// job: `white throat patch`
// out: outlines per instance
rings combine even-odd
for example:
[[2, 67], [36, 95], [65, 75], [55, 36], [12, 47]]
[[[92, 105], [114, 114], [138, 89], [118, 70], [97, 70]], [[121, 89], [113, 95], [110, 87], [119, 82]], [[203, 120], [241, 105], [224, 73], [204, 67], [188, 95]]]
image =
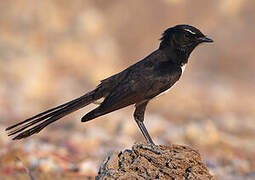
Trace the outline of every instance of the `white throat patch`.
[[189, 29], [183, 29], [186, 31], [192, 34], [197, 34]]

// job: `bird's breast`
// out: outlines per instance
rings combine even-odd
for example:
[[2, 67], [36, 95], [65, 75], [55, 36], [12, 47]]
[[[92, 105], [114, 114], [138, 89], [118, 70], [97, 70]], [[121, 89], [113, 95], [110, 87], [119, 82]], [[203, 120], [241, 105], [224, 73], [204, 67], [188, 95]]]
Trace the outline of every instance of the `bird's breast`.
[[[167, 93], [171, 88], [170, 86], [170, 88], [162, 92], [155, 97], [157, 98]], [[184, 65], [181, 65], [182, 73], [183, 74], [185, 70], [186, 66], [186, 64], [182, 64]]]
[[182, 73], [185, 71], [186, 65], [187, 64], [183, 64], [181, 67], [182, 71]]

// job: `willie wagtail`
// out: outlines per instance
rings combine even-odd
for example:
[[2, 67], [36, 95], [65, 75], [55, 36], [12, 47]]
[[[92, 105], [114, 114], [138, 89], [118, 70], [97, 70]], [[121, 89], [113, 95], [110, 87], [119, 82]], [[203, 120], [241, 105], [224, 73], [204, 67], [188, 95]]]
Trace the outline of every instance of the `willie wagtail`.
[[69, 114], [102, 98], [105, 98], [99, 106], [82, 117], [81, 121], [86, 122], [106, 114], [133, 104], [135, 104], [134, 118], [141, 131], [148, 142], [154, 144], [148, 132], [143, 123], [145, 110], [147, 105], [150, 100], [172, 87], [180, 78], [188, 61], [189, 56], [196, 46], [204, 42], [210, 43], [214, 41], [207, 37], [198, 29], [192, 26], [183, 24], [172, 27], [165, 30], [160, 39], [160, 43], [159, 48], [143, 59], [117, 74], [105, 79], [93, 90], [76, 99], [48, 110], [9, 127], [5, 129], [9, 131], [8, 136], [16, 135], [13, 140], [25, 138], [39, 132], [48, 125]]

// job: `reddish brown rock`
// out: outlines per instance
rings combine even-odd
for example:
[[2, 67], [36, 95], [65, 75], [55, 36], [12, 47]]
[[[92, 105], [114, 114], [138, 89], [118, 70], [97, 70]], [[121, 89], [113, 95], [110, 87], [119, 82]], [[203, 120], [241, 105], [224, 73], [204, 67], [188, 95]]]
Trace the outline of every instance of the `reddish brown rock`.
[[149, 144], [139, 143], [133, 146], [131, 150], [126, 149], [126, 150], [113, 153], [112, 155], [108, 157], [100, 168], [96, 179], [100, 180], [103, 179], [145, 179], [173, 179], [177, 180], [181, 179], [190, 180], [194, 179], [198, 180], [215, 179], [209, 172], [207, 168], [201, 159], [199, 152], [187, 146], [174, 145], [166, 146], [161, 145], [153, 146]]

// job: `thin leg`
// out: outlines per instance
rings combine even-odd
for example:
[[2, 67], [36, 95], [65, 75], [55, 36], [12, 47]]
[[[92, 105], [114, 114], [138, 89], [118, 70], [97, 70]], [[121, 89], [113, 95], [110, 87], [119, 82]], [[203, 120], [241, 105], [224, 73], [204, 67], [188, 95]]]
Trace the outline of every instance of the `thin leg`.
[[141, 131], [143, 135], [147, 141], [148, 142], [154, 145], [155, 145], [146, 128], [143, 122], [144, 120], [144, 115], [146, 107], [148, 103], [148, 101], [147, 101], [140, 103], [136, 104], [136, 108], [134, 114], [135, 122], [136, 120], [137, 124]]
[[152, 140], [152, 139], [149, 134], [145, 126], [144, 127], [144, 123], [138, 120], [138, 122], [136, 119], [136, 121], [138, 125], [138, 126], [142, 132], [144, 136], [147, 141], [148, 142], [154, 145], [155, 145], [153, 141]]

